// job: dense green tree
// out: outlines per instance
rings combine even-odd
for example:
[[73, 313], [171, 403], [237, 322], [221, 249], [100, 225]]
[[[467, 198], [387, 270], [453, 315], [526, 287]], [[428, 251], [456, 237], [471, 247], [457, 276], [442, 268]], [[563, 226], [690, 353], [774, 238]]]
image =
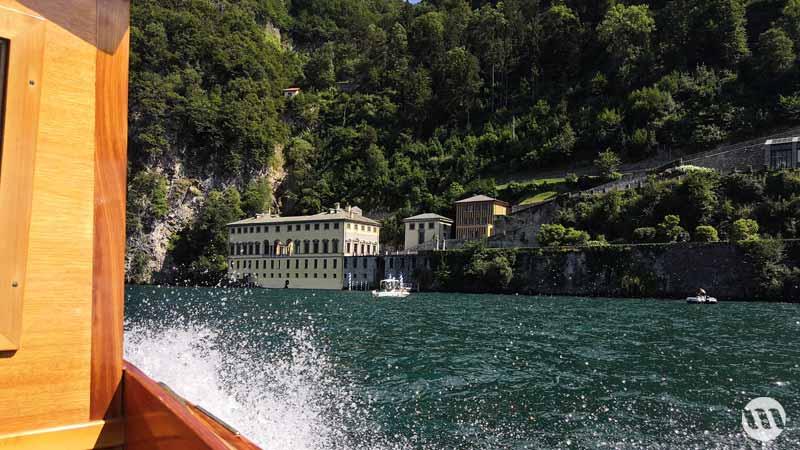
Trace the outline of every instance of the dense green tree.
[[784, 73], [793, 67], [796, 59], [794, 44], [786, 32], [779, 28], [771, 28], [759, 36], [757, 58], [760, 69], [765, 73], [778, 74]]
[[796, 48], [800, 48], [800, 0], [788, 0], [782, 12], [783, 23], [787, 33], [791, 36], [794, 41]]
[[584, 37], [584, 27], [576, 13], [565, 4], [555, 4], [538, 16], [536, 27], [536, 33], [532, 36], [537, 52], [536, 62], [540, 70], [535, 66], [531, 68], [536, 78], [546, 83], [551, 82], [562, 82], [568, 79], [570, 74], [580, 66], [582, 45]]
[[268, 179], [263, 178], [252, 181], [242, 195], [241, 204], [242, 209], [247, 216], [254, 216], [257, 214], [268, 212], [270, 210], [272, 201], [272, 187]]
[[447, 52], [437, 65], [436, 71], [439, 89], [437, 95], [443, 110], [451, 116], [458, 117], [465, 113], [469, 124], [469, 112], [478, 105], [477, 98], [483, 83], [479, 73], [479, 64], [477, 58], [462, 47], [458, 47]]
[[594, 161], [594, 165], [603, 179], [608, 180], [619, 178], [618, 170], [622, 161], [617, 154], [610, 149], [606, 149], [605, 151], [599, 153], [597, 157]]
[[650, 35], [655, 29], [655, 22], [650, 12], [648, 5], [637, 5], [627, 6], [623, 4], [617, 4], [608, 10], [602, 22], [597, 26], [598, 39], [605, 45], [608, 52], [612, 57], [615, 65], [619, 67], [619, 71], [623, 78], [634, 72], [640, 64], [647, 64], [651, 57], [650, 50]]

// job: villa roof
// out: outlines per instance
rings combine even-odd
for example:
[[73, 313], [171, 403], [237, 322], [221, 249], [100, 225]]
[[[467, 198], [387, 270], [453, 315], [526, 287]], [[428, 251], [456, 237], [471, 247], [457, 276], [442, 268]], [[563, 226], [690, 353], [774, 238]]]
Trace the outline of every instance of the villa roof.
[[476, 195], [471, 197], [454, 202], [457, 204], [465, 203], [482, 202], [496, 202], [501, 204], [508, 205], [508, 203], [485, 195]]
[[453, 220], [443, 216], [437, 214], [431, 213], [425, 213], [406, 218], [402, 220], [403, 222], [418, 221], [428, 221], [433, 220], [452, 223]]
[[263, 214], [226, 224], [229, 226], [242, 225], [293, 223], [300, 222], [330, 221], [343, 220], [381, 227], [380, 223], [372, 219], [366, 217], [357, 212], [359, 209], [354, 207], [351, 213], [342, 209], [335, 210], [335, 209], [317, 214], [300, 216], [290, 216], [282, 217], [275, 215], [267, 214]]

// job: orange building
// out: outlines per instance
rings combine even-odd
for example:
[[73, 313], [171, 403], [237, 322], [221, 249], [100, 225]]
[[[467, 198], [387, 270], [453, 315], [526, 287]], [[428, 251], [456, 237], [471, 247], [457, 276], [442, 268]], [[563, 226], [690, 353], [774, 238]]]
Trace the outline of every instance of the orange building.
[[456, 239], [473, 240], [489, 237], [493, 235], [494, 221], [495, 217], [507, 215], [510, 204], [484, 195], [477, 195], [472, 197], [455, 202], [456, 215], [455, 222], [455, 227]]

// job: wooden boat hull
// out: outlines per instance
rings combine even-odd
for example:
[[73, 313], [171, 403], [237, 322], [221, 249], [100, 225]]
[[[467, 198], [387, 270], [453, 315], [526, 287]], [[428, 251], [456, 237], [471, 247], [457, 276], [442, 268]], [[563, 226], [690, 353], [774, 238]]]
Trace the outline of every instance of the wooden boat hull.
[[0, 450], [172, 449], [191, 450], [254, 449], [258, 447], [197, 406], [188, 403], [123, 360], [123, 327], [126, 199], [129, 24], [130, 0], [0, 0], [0, 35], [4, 68], [0, 80], [4, 83], [0, 150]]
[[168, 389], [152, 380], [131, 364], [126, 361], [123, 376], [126, 437], [126, 450], [175, 450], [194, 449], [227, 450], [235, 449], [248, 450], [258, 449], [259, 447], [195, 405], [187, 402]]

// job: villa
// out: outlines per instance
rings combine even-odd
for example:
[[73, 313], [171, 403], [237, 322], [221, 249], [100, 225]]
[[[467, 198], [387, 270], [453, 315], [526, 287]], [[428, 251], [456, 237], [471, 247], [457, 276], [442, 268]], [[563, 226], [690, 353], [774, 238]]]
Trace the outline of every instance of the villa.
[[380, 223], [364, 216], [360, 208], [347, 206], [344, 210], [337, 203], [332, 209], [315, 215], [281, 217], [273, 214], [259, 214], [254, 217], [227, 224], [229, 232], [228, 275], [232, 280], [248, 280], [262, 287], [279, 288], [341, 289], [356, 276], [361, 276], [367, 259], [361, 257], [378, 255], [380, 250], [379, 237]]

